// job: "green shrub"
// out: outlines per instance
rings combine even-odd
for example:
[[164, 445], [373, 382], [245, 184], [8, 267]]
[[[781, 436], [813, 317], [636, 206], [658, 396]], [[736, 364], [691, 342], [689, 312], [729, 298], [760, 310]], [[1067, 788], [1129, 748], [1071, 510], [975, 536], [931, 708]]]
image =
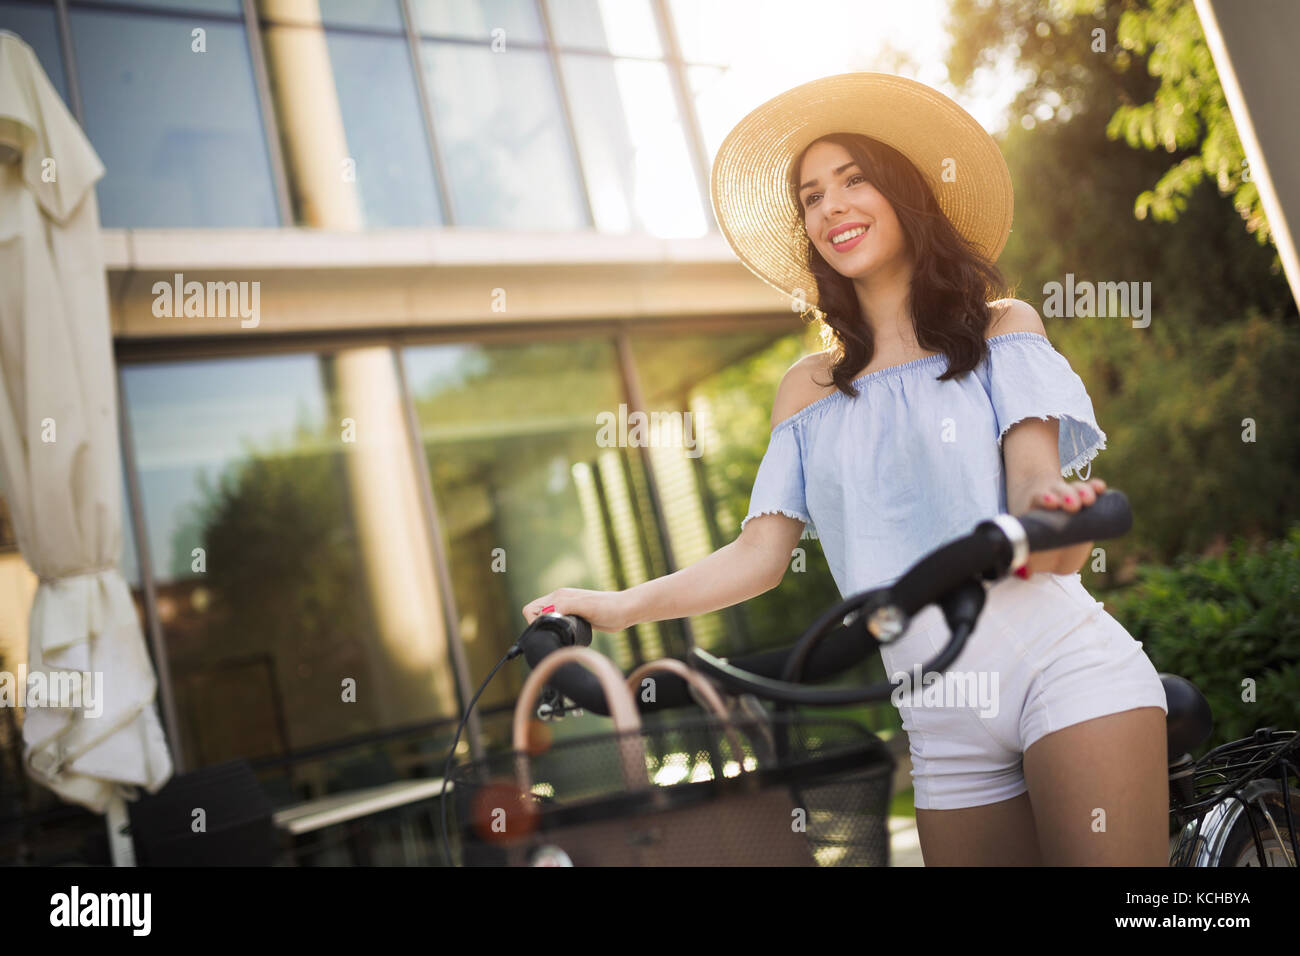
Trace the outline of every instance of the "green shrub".
[[[1222, 556], [1178, 559], [1172, 567], [1142, 565], [1134, 584], [1106, 598], [1107, 608], [1143, 646], [1159, 671], [1181, 675], [1197, 684], [1213, 708], [1216, 729], [1207, 747], [1248, 736], [1257, 726], [1300, 730], [1300, 526], [1292, 525], [1285, 538], [1254, 549], [1237, 537]], [[1243, 700], [1246, 679], [1254, 680], [1254, 701]]]

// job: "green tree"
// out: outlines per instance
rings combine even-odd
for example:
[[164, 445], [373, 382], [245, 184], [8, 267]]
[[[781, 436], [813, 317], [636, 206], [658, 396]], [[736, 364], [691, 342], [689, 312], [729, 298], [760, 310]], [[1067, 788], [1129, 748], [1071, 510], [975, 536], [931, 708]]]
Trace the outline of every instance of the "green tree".
[[[1170, 154], [1182, 148], [1193, 153], [1169, 168], [1152, 189], [1139, 194], [1134, 209], [1140, 219], [1149, 213], [1159, 220], [1176, 221], [1192, 193], [1207, 176], [1215, 182], [1221, 195], [1232, 194], [1232, 203], [1261, 245], [1270, 241], [1271, 232], [1207, 44], [1192, 0], [1148, 0], [1148, 4], [1125, 10], [1119, 18], [1117, 38], [1124, 48], [1146, 57], [1147, 70], [1161, 81], [1150, 102], [1121, 105], [1112, 117], [1106, 133], [1113, 138], [1121, 136], [1131, 146], [1152, 150], [1162, 147]], [[1075, 0], [1077, 10], [1096, 6], [1095, 0]]]
[[[1044, 318], [1050, 338], [1083, 378], [1108, 441], [1092, 472], [1127, 492], [1135, 507], [1134, 533], [1106, 546], [1108, 571], [1131, 568], [1138, 559], [1167, 563], [1180, 553], [1219, 549], [1233, 534], [1275, 539], [1296, 516], [1300, 446], [1294, 426], [1300, 407], [1288, 368], [1300, 358], [1300, 331], [1293, 299], [1271, 252], [1250, 239], [1233, 208], [1204, 183], [1187, 194], [1178, 220], [1134, 216], [1134, 200], [1169, 168], [1165, 154], [1133, 149], [1107, 132], [1120, 108], [1153, 100], [1160, 84], [1137, 51], [1115, 41], [1123, 14], [1149, 6], [1132, 0], [1087, 5], [1087, 14], [1072, 0], [1043, 5], [1031, 0], [952, 0], [948, 73], [960, 90], [979, 71], [1010, 55], [1027, 79], [1009, 107], [1010, 123], [1001, 143], [1017, 191], [1013, 231], [1000, 262], [1022, 297], [1041, 308], [1046, 283], [1066, 278], [1150, 282], [1152, 322], [1140, 330], [1125, 319]], [[1093, 584], [1119, 583], [1123, 574], [1091, 580]]]

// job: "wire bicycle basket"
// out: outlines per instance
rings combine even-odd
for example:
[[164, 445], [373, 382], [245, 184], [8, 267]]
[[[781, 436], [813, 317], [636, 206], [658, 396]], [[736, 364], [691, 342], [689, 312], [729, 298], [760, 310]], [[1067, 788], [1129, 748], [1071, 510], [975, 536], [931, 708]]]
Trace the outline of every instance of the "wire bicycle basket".
[[781, 716], [724, 721], [710, 715], [644, 724], [638, 729], [549, 743], [545, 726], [533, 733], [528, 752], [514, 750], [462, 765], [452, 773], [456, 827], [464, 865], [749, 866], [887, 866], [889, 854], [888, 812], [895, 760], [882, 740], [851, 721]]

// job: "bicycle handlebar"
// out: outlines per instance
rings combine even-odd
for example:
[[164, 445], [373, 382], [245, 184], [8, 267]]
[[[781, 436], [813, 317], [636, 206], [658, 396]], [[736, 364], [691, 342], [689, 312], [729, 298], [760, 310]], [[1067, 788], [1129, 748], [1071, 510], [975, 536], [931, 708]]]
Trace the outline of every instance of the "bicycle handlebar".
[[[912, 617], [931, 603], [940, 603], [952, 631], [945, 649], [924, 667], [928, 672], [949, 666], [964, 646], [983, 604], [984, 590], [978, 579], [997, 580], [1024, 565], [1031, 553], [1121, 536], [1131, 528], [1132, 516], [1126, 495], [1112, 488], [1077, 513], [1035, 508], [1021, 516], [1002, 514], [980, 522], [970, 534], [947, 543], [920, 559], [891, 585], [853, 595], [832, 606], [804, 634], [793, 648], [766, 652], [728, 662], [695, 647], [691, 663], [727, 687], [785, 703], [828, 706], [887, 699], [893, 687], [888, 681], [863, 688], [814, 688], [793, 681], [818, 682], [834, 676], [861, 662], [876, 647], [902, 638]], [[590, 626], [580, 617], [551, 613], [537, 617], [518, 641], [531, 667], [563, 644], [571, 628], [576, 636], [585, 628], [586, 643], [590, 643]], [[551, 685], [581, 707], [608, 716], [604, 695], [592, 673], [571, 664], [556, 673]], [[694, 703], [686, 682], [667, 673], [656, 678], [654, 701], [637, 700], [642, 712], [688, 706]]]
[[[871, 644], [847, 628], [841, 628], [839, 632], [831, 635], [810, 655], [804, 673], [808, 680], [825, 680], [845, 671], [864, 660], [872, 649]], [[603, 691], [592, 673], [573, 664], [555, 672], [551, 685], [581, 708], [606, 716], [609, 712]], [[655, 700], [646, 702], [637, 695], [639, 710], [646, 712], [692, 706], [695, 702], [684, 679], [671, 674], [656, 675]], [[735, 660], [735, 665], [761, 677], [776, 678], [783, 673], [790, 650], [784, 649], [764, 652]], [[552, 630], [539, 630], [530, 635], [527, 629], [519, 641], [531, 668], [550, 653], [563, 645]], [[549, 617], [578, 617], [560, 615], [550, 612]]]

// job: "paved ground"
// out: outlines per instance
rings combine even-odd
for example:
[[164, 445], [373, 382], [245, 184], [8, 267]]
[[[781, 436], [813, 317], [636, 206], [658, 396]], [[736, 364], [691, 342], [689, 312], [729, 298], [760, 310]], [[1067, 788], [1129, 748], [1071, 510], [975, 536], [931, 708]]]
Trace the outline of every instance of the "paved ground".
[[914, 817], [893, 816], [889, 820], [891, 838], [890, 859], [892, 867], [920, 867], [924, 865], [916, 829]]

